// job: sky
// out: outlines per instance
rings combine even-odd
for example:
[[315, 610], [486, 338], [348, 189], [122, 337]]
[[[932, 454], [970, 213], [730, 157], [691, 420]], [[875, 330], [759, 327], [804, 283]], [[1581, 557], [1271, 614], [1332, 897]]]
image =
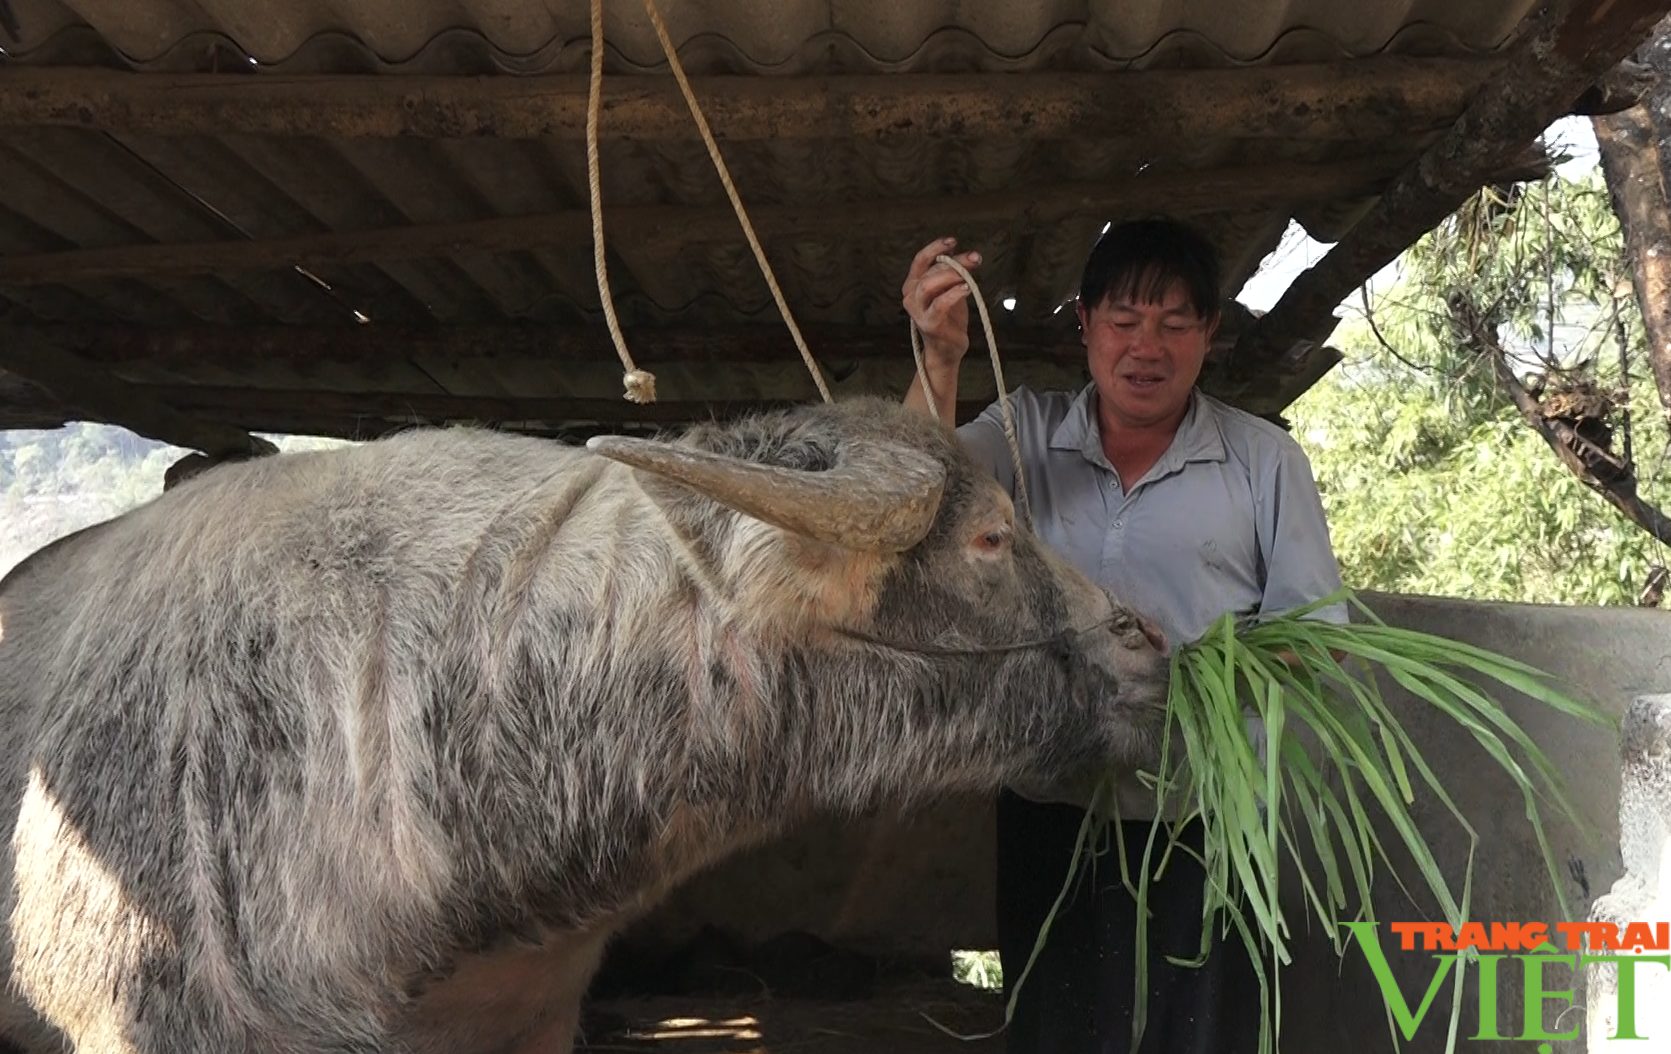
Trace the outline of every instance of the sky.
[[[1250, 309], [1268, 311], [1295, 277], [1322, 257], [1332, 245], [1312, 240], [1298, 224], [1291, 221], [1278, 247], [1262, 262], [1260, 270], [1246, 284], [1236, 298]], [[1589, 118], [1567, 117], [1553, 124], [1545, 133], [1545, 142], [1552, 158], [1566, 154], [1570, 158], [1557, 166], [1557, 171], [1567, 178], [1579, 176], [1600, 162]], [[1391, 282], [1396, 275], [1396, 264], [1390, 264], [1370, 280], [1372, 287]]]

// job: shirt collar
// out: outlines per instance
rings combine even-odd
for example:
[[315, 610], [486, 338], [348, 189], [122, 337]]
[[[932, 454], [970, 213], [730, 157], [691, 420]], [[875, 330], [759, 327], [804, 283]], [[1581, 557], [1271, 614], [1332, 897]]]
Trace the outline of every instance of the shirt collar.
[[[1192, 390], [1189, 405], [1170, 446], [1148, 475], [1155, 478], [1181, 469], [1185, 464], [1198, 461], [1223, 462], [1227, 456], [1217, 411], [1212, 401], [1197, 390]], [[1074, 399], [1065, 417], [1052, 434], [1048, 443], [1051, 449], [1079, 450], [1087, 460], [1109, 471], [1114, 471], [1103, 450], [1095, 410], [1095, 386], [1093, 382], [1086, 385]]]

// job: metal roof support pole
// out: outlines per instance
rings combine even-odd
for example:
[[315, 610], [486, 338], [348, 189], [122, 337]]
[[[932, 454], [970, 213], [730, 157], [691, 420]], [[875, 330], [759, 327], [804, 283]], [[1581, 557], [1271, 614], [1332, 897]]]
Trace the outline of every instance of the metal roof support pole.
[[[1246, 377], [1274, 369], [1296, 376], [1319, 376], [1338, 359], [1338, 353], [1321, 345], [1338, 323], [1332, 312], [1350, 293], [1441, 221], [1538, 136], [1635, 49], [1671, 7], [1671, 0], [1551, 0], [1528, 17], [1503, 70], [1481, 87], [1456, 123], [1428, 150], [1396, 177], [1374, 206], [1317, 264], [1299, 274], [1275, 305], [1234, 346], [1224, 367]], [[1304, 388], [1287, 386], [1290, 400]]]
[[77, 356], [30, 333], [9, 327], [0, 330], [0, 368], [43, 388], [68, 406], [80, 410], [96, 421], [119, 425], [143, 437], [203, 452], [210, 460], [231, 460], [273, 453], [277, 449], [265, 440], [238, 429], [188, 416], [135, 387], [81, 360]]

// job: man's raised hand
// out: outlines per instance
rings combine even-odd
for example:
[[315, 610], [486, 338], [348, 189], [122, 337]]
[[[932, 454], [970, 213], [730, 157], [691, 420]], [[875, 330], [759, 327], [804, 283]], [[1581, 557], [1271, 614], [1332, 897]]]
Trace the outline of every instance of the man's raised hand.
[[966, 283], [953, 269], [935, 262], [938, 255], [950, 255], [971, 272], [982, 262], [980, 254], [974, 251], [953, 255], [956, 245], [954, 236], [931, 242], [915, 255], [902, 290], [902, 305], [923, 335], [925, 361], [932, 365], [947, 366], [959, 364], [969, 346], [967, 297], [971, 291]]

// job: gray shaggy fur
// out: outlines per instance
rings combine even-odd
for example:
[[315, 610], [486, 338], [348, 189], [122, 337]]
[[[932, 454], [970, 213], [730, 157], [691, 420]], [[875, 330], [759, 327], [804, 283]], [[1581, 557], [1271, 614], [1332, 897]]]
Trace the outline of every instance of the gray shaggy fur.
[[[695, 871], [816, 811], [911, 805], [930, 795], [1051, 781], [1104, 763], [1142, 759], [1164, 699], [1165, 661], [1130, 623], [1119, 615], [1109, 598], [1018, 531], [1010, 548], [983, 552], [979, 541], [1013, 519], [1008, 500], [939, 426], [895, 406], [866, 401], [693, 429], [684, 441], [748, 459], [819, 470], [849, 437], [887, 437], [933, 454], [949, 473], [936, 523], [921, 544], [898, 556], [856, 553], [785, 534], [654, 476], [561, 444], [472, 430], [417, 431], [349, 450], [284, 455], [216, 468], [126, 515], [49, 547], [0, 585], [0, 817], [12, 838], [0, 848], [0, 971], [13, 997], [0, 996], [0, 1043], [106, 1052], [475, 1052], [568, 1050], [581, 998], [607, 937]], [[1028, 639], [1049, 644], [982, 654], [978, 648]]]

